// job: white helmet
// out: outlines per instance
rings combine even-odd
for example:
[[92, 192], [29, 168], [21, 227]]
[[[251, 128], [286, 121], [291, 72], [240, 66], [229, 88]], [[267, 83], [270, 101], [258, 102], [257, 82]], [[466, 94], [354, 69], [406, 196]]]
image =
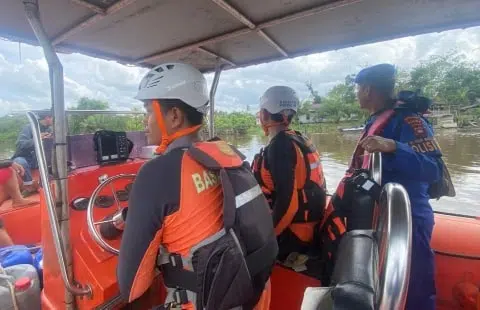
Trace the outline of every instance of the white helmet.
[[296, 93], [292, 88], [285, 86], [273, 86], [266, 90], [262, 97], [260, 99], [260, 108], [268, 111], [269, 113], [274, 114], [280, 113], [281, 111], [288, 110], [292, 110], [296, 113], [299, 105], [299, 99]]
[[144, 77], [140, 83], [137, 94], [135, 98], [139, 100], [168, 99], [178, 99], [201, 112], [205, 113], [209, 101], [209, 97], [206, 80], [202, 73], [191, 65], [180, 63], [166, 63], [157, 66], [150, 70]]

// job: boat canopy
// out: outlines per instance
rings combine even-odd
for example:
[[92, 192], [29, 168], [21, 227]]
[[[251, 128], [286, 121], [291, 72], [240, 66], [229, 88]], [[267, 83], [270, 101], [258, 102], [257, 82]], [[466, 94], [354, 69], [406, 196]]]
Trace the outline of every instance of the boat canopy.
[[[41, 0], [40, 10], [41, 18], [47, 34], [58, 52], [78, 52], [95, 57], [114, 60], [121, 63], [147, 67], [151, 67], [163, 62], [180, 61], [192, 64], [203, 72], [210, 72], [220, 65], [226, 69], [245, 66], [318, 52], [326, 51], [410, 35], [480, 25], [480, 0], [339, 0], [335, 1], [317, 0], [152, 0]], [[18, 0], [2, 0], [0, 11], [0, 37], [37, 45], [37, 40], [28, 22], [22, 2]]]

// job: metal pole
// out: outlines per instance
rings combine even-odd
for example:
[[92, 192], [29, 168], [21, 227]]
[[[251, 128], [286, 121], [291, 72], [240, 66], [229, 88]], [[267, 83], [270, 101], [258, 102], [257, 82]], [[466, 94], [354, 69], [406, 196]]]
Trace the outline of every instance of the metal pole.
[[[52, 101], [54, 116], [54, 175], [56, 195], [56, 206], [59, 219], [61, 239], [60, 240], [63, 246], [64, 261], [60, 261], [60, 266], [65, 263], [65, 276], [62, 272], [67, 289], [65, 292], [65, 302], [67, 310], [75, 308], [74, 300], [72, 293], [81, 295], [89, 293], [89, 290], [79, 289], [71, 285], [70, 280], [72, 277], [72, 262], [70, 244], [69, 215], [67, 184], [67, 162], [66, 127], [64, 98], [63, 67], [51, 44], [40, 20], [38, 4], [38, 0], [23, 0], [23, 2], [28, 20], [35, 35], [43, 49], [45, 57], [49, 66], [51, 81]], [[47, 188], [47, 183], [43, 185]], [[52, 226], [57, 223], [51, 223]], [[59, 236], [53, 236], [54, 239]]]
[[91, 290], [87, 284], [85, 287], [74, 285], [69, 275], [68, 274], [64, 250], [62, 249], [58, 219], [55, 210], [55, 204], [50, 185], [48, 176], [48, 172], [45, 154], [37, 117], [33, 112], [27, 112], [28, 119], [32, 128], [33, 139], [35, 147], [35, 151], [38, 162], [40, 177], [45, 193], [45, 199], [47, 204], [47, 208], [52, 234], [54, 244], [58, 260], [62, 278], [68, 291], [76, 295], [91, 295]]
[[209, 138], [211, 138], [215, 137], [214, 117], [215, 101], [215, 96], [221, 72], [222, 72], [223, 67], [224, 66], [220, 65], [216, 67], [214, 77], [210, 91], [210, 101], [209, 122]]

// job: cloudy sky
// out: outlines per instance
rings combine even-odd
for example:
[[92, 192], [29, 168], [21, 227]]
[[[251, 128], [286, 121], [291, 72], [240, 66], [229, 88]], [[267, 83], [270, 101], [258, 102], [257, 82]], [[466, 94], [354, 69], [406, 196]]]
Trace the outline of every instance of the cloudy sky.
[[[245, 110], [248, 104], [252, 110], [257, 110], [258, 100], [264, 90], [273, 85], [283, 84], [295, 88], [304, 99], [309, 95], [305, 85], [305, 81], [311, 81], [320, 94], [324, 94], [337, 83], [342, 81], [347, 74], [354, 73], [363, 67], [381, 62], [390, 62], [407, 69], [432, 55], [441, 55], [456, 50], [463, 53], [471, 60], [480, 60], [480, 27], [464, 29], [405, 38], [291, 59], [235, 70], [223, 72], [217, 92], [217, 107], [223, 110]], [[132, 98], [145, 69], [124, 66], [114, 62], [97, 59], [78, 54], [61, 54], [60, 58], [64, 66], [65, 82], [65, 98], [67, 106], [74, 106], [77, 100], [83, 96], [109, 101], [113, 109], [128, 109], [142, 105]], [[0, 116], [15, 110], [46, 108], [50, 106], [50, 91], [48, 77], [48, 68], [40, 48], [23, 44], [19, 47], [18, 43], [0, 39]], [[212, 76], [208, 74], [207, 79], [211, 82]]]

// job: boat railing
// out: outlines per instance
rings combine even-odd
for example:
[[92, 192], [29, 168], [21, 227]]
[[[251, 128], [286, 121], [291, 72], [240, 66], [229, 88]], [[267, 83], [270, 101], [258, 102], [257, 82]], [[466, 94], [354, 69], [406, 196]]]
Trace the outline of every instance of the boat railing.
[[402, 185], [395, 183], [387, 183], [383, 189], [380, 198], [379, 219], [377, 223], [376, 234], [379, 245], [379, 271], [378, 296], [378, 309], [404, 309], [405, 307], [410, 274], [411, 250], [412, 226], [410, 203], [408, 194]]
[[[411, 249], [411, 212], [408, 194], [402, 185], [395, 183], [388, 183], [382, 189], [378, 205], [375, 210], [374, 227], [379, 245], [379, 257], [380, 255], [378, 270], [379, 277], [377, 301], [380, 309], [403, 309], [405, 305], [407, 291], [410, 273]], [[371, 153], [369, 165], [370, 176], [377, 184], [382, 185], [382, 156], [380, 152]]]
[[[409, 197], [405, 189], [402, 185], [395, 183], [387, 183], [383, 188], [380, 195], [379, 204], [376, 211], [377, 215], [374, 224], [374, 229], [378, 243], [379, 262], [378, 269], [377, 304], [379, 309], [403, 309], [405, 306], [410, 273], [412, 228], [411, 211]], [[381, 153], [372, 153], [370, 160], [370, 175], [376, 183], [382, 185], [382, 158]]]
[[[47, 34], [40, 19], [38, 0], [22, 0], [27, 19], [37, 39], [43, 50], [49, 69], [52, 105], [55, 119], [54, 126], [54, 137], [55, 163], [54, 167], [55, 177], [55, 190], [56, 194], [55, 201], [52, 194], [48, 177], [46, 160], [38, 120], [34, 113], [27, 113], [32, 128], [34, 145], [39, 167], [41, 180], [45, 190], [45, 196], [54, 245], [60, 268], [60, 272], [66, 289], [64, 302], [67, 310], [75, 307], [74, 295], [81, 296], [86, 295], [91, 297], [92, 291], [90, 286], [73, 283], [71, 279], [72, 272], [71, 263], [69, 214], [67, 183], [67, 154], [66, 135], [67, 127], [65, 113], [63, 67]], [[57, 204], [61, 218], [61, 223], [59, 223], [55, 208]]]
[[[66, 116], [75, 115], [144, 115], [147, 113], [144, 111], [132, 111], [112, 110], [65, 110], [65, 114]], [[29, 111], [21, 110], [11, 111], [10, 115], [14, 115], [23, 114], [27, 112], [31, 112], [35, 113], [39, 112], [43, 112], [46, 110], [27, 110]]]
[[39, 172], [41, 183], [43, 186], [52, 235], [55, 249], [60, 268], [62, 278], [68, 291], [75, 295], [92, 295], [91, 287], [88, 284], [84, 285], [74, 284], [69, 275], [67, 267], [67, 263], [62, 246], [58, 217], [55, 208], [55, 202], [49, 182], [48, 167], [46, 162], [46, 158], [40, 131], [39, 122], [36, 116], [33, 112], [27, 112], [28, 119], [32, 128], [33, 140], [35, 148], [35, 151], [38, 162]]
[[145, 115], [146, 113], [147, 112], [141, 111], [124, 111], [104, 110], [66, 110], [65, 113], [67, 116], [72, 115]]
[[382, 157], [380, 152], [374, 152], [376, 153], [372, 153], [370, 157], [369, 168], [371, 178], [378, 184], [381, 185], [382, 183]]

